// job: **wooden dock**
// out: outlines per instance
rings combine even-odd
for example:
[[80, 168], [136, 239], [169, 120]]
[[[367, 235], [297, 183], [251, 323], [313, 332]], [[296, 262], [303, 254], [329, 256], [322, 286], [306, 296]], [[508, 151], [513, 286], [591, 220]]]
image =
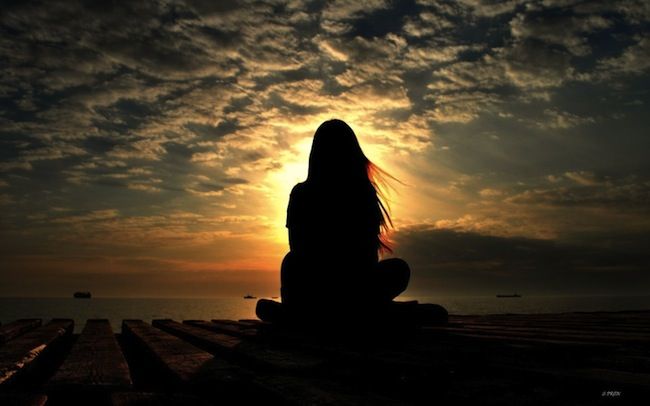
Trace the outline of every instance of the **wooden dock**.
[[120, 332], [114, 332], [107, 319], [88, 320], [80, 335], [73, 334], [73, 321], [58, 318], [44, 323], [37, 319], [19, 320], [0, 326], [0, 405], [218, 405], [258, 403], [296, 405], [443, 405], [447, 404], [528, 405], [650, 404], [650, 311], [512, 315], [450, 316], [449, 324], [398, 330], [383, 323], [312, 330], [283, 328], [254, 320], [152, 320], [124, 320]]

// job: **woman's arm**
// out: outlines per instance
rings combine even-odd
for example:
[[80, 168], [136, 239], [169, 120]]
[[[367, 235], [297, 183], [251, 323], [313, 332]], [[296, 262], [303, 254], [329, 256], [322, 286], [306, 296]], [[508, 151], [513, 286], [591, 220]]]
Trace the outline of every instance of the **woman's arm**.
[[304, 234], [300, 228], [301, 227], [290, 227], [288, 230], [289, 243], [290, 247], [290, 251], [295, 252], [302, 252], [304, 249]]
[[303, 205], [301, 197], [302, 184], [297, 184], [292, 190], [290, 196], [287, 211], [287, 215], [286, 226], [288, 230], [288, 234], [290, 249], [293, 252], [301, 252], [304, 247], [304, 226]]

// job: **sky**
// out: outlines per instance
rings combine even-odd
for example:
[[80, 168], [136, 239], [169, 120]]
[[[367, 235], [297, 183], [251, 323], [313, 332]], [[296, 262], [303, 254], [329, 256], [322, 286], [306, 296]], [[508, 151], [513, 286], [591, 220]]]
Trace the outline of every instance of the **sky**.
[[[368, 158], [400, 180], [388, 196], [392, 210], [394, 254], [410, 263], [413, 278], [405, 296], [489, 295], [514, 292], [533, 295], [650, 294], [650, 150], [648, 109], [650, 82], [650, 4], [646, 1], [429, 1], [225, 1], [189, 0], [133, 2], [3, 1], [0, 28], [0, 296], [68, 296], [76, 290], [90, 290], [97, 296], [138, 297], [201, 297], [279, 294], [279, 267], [288, 249], [285, 221], [289, 192], [295, 183], [305, 180], [311, 139], [321, 121], [342, 118], [354, 129]], [[322, 255], [337, 255], [333, 248]]]

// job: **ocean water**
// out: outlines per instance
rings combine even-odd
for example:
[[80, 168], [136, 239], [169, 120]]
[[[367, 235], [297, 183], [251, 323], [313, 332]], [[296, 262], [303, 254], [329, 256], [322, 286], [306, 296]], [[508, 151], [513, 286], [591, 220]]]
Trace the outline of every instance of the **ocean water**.
[[[54, 318], [72, 318], [75, 322], [75, 331], [80, 332], [86, 320], [92, 318], [104, 318], [109, 319], [115, 332], [121, 331], [121, 321], [125, 319], [141, 319], [149, 322], [153, 319], [170, 318], [175, 320], [200, 319], [204, 320], [217, 319], [240, 319], [255, 318], [255, 308], [256, 300], [245, 299], [241, 298], [179, 299], [168, 299], [109, 298], [75, 299], [71, 298], [0, 298], [0, 322], [4, 323], [21, 318], [41, 318], [45, 321]], [[493, 296], [462, 296], [414, 297], [398, 297], [398, 300], [418, 300], [422, 303], [437, 303], [447, 308], [450, 314], [536, 313], [546, 313], [584, 311], [650, 310], [650, 296], [526, 296], [519, 298], [497, 298]]]

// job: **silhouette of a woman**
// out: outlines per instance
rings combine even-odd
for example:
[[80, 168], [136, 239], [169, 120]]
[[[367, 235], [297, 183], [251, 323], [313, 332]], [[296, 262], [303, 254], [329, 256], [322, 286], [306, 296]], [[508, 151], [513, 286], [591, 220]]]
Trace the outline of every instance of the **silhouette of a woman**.
[[288, 207], [286, 224], [289, 234], [290, 251], [284, 258], [281, 269], [281, 286], [282, 304], [287, 312], [296, 314], [302, 312], [312, 315], [321, 311], [330, 313], [334, 310], [364, 309], [389, 302], [407, 288], [410, 271], [405, 261], [395, 258], [379, 261], [378, 252], [391, 252], [386, 235], [387, 227], [392, 224], [379, 187], [385, 174], [365, 156], [353, 131], [344, 121], [334, 119], [322, 123], [315, 133], [309, 159], [309, 169], [306, 181], [295, 185], [291, 193]]

